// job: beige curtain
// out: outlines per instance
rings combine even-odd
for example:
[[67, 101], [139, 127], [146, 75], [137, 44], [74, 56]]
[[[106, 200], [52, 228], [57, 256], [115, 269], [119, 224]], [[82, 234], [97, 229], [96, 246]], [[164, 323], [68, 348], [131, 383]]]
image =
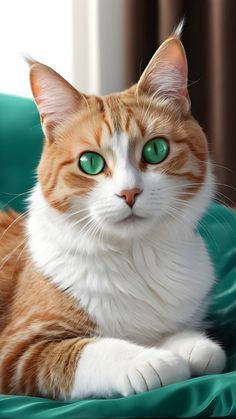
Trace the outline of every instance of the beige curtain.
[[126, 0], [125, 4], [126, 10], [125, 14], [126, 42], [125, 48], [126, 56], [126, 82], [127, 86], [136, 81], [145, 66], [158, 46], [171, 32], [183, 16], [185, 19], [185, 26], [182, 38], [187, 54], [189, 65], [189, 90], [192, 103], [192, 113], [198, 120], [208, 136], [211, 154], [214, 164], [218, 185], [218, 197], [226, 204], [232, 206], [236, 201], [236, 177], [235, 173], [236, 165], [236, 0]]

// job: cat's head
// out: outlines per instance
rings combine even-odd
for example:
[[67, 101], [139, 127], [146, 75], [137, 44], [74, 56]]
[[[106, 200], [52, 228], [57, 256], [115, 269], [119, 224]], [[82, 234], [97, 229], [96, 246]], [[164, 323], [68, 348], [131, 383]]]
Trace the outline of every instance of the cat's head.
[[137, 237], [149, 231], [165, 220], [180, 220], [187, 225], [189, 217], [197, 220], [208, 204], [211, 191], [211, 180], [209, 169], [207, 140], [201, 128], [191, 115], [189, 98], [187, 88], [187, 64], [185, 52], [178, 35], [174, 34], [163, 43], [152, 58], [137, 84], [125, 91], [103, 97], [82, 95], [52, 69], [38, 62], [30, 61], [30, 77], [33, 94], [40, 113], [45, 139], [44, 148], [38, 170], [38, 176], [43, 194], [49, 205], [59, 212], [68, 214], [68, 218], [86, 233], [98, 233], [126, 237]]

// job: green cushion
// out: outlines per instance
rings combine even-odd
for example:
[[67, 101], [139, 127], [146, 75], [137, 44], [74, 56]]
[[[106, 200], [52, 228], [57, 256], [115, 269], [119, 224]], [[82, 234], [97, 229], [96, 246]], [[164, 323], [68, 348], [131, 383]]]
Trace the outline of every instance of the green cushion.
[[15, 208], [16, 210], [21, 211], [25, 209], [25, 200], [27, 193], [33, 185], [35, 176], [35, 171], [40, 155], [42, 147], [42, 134], [39, 117], [36, 106], [32, 100], [23, 98], [0, 94], [0, 188], [0, 208], [6, 208], [6, 204]]
[[[39, 398], [1, 395], [0, 400], [0, 418], [9, 419], [24, 418], [51, 419], [103, 418], [168, 417], [236, 417], [236, 272], [236, 215], [234, 211], [213, 203], [208, 212], [199, 224], [199, 231], [204, 239], [213, 262], [218, 280], [212, 292], [213, 301], [209, 310], [208, 319], [211, 326], [211, 332], [221, 340], [224, 345], [228, 355], [228, 362], [226, 372], [222, 374], [195, 378], [146, 393], [130, 397], [105, 400], [90, 400], [67, 403]], [[37, 124], [38, 119], [31, 101], [6, 97], [8, 106], [5, 110], [12, 108], [11, 112], [22, 113], [21, 117], [10, 114], [9, 118], [10, 124], [7, 123], [7, 114], [3, 122], [4, 136], [2, 136], [2, 116], [0, 107], [0, 146], [4, 141], [5, 159], [2, 159], [4, 169], [1, 173], [1, 185], [9, 185], [7, 190], [18, 192], [20, 188], [31, 186], [33, 181], [31, 172], [37, 163], [40, 152], [40, 141], [41, 133], [38, 126], [33, 133], [33, 120]], [[10, 159], [10, 165], [17, 164], [17, 174], [7, 184], [4, 176], [10, 173], [7, 163]], [[18, 199], [16, 206], [16, 199], [10, 204], [16, 208], [23, 208], [22, 200]], [[16, 125], [12, 127], [13, 120], [19, 124], [19, 133]], [[21, 156], [20, 162], [17, 158], [18, 152]], [[22, 109], [16, 108], [22, 104]], [[4, 196], [0, 199], [6, 202]], [[9, 128], [9, 142], [7, 132]], [[26, 134], [22, 134], [25, 128]], [[19, 145], [22, 140], [23, 144]]]

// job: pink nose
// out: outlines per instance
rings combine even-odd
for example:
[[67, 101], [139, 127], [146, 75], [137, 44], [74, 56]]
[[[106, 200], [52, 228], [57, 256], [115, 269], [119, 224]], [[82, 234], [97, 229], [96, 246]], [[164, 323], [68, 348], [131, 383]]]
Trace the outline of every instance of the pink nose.
[[135, 202], [137, 196], [142, 193], [142, 190], [138, 188], [132, 188], [134, 189], [127, 190], [123, 190], [117, 195], [119, 196], [125, 200], [128, 205], [132, 208]]

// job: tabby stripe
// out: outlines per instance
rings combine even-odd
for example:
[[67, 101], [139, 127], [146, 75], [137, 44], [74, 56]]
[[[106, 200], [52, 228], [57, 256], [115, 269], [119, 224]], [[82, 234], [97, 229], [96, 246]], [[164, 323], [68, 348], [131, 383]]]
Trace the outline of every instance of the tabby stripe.
[[188, 158], [188, 156], [187, 152], [182, 151], [182, 152], [172, 158], [168, 161], [168, 166], [165, 170], [168, 174], [168, 168], [173, 169], [171, 170], [176, 170], [181, 169], [183, 165], [187, 162]]
[[21, 329], [25, 330], [29, 328], [28, 327], [33, 325], [34, 328], [37, 323], [41, 326], [42, 322], [44, 324], [46, 323], [53, 322], [59, 326], [60, 322], [64, 325], [68, 325], [68, 321], [64, 316], [56, 315], [58, 314], [53, 315], [43, 314], [39, 316], [40, 315], [33, 314], [33, 315], [29, 317], [25, 320], [23, 322], [17, 323], [16, 327], [14, 328], [8, 328], [7, 331], [7, 336], [17, 334]]
[[103, 113], [105, 112], [105, 106], [102, 98], [100, 97], [96, 97], [96, 100], [99, 106], [100, 112]]
[[86, 194], [94, 187], [95, 183], [95, 179], [78, 174], [68, 172], [64, 174], [63, 178], [70, 188], [74, 187], [76, 189], [75, 194]]
[[191, 172], [175, 173], [177, 172], [168, 171], [168, 174], [172, 176], [186, 177], [188, 180], [192, 180], [198, 182], [200, 183], [198, 184], [201, 184], [204, 178], [204, 176], [202, 175], [199, 176], [195, 175]]
[[186, 193], [181, 194], [179, 198], [186, 201], [192, 199], [192, 195], [187, 194], [190, 192], [193, 194], [196, 194], [198, 192], [202, 185], [202, 183], [197, 184], [199, 185], [190, 186], [186, 188]]
[[145, 136], [146, 130], [144, 126], [138, 118], [135, 118], [136, 123], [143, 137]]
[[[41, 396], [35, 384], [37, 383], [37, 373], [38, 375], [37, 366], [37, 362], [39, 357], [42, 352], [48, 345], [48, 341], [41, 341], [43, 342], [36, 343], [33, 348], [29, 348], [29, 350], [25, 354], [25, 359], [23, 359], [18, 363], [15, 380], [16, 382], [16, 387], [20, 393], [29, 395], [34, 396]], [[21, 356], [24, 357], [24, 355]]]
[[54, 208], [62, 213], [69, 210], [70, 208], [67, 201], [68, 197], [70, 197], [70, 195], [64, 195], [63, 198], [60, 199], [60, 201], [55, 199], [49, 198], [50, 205]]
[[113, 132], [111, 126], [107, 119], [104, 118], [103, 122], [104, 122], [109, 132], [109, 133], [111, 137]]
[[74, 162], [74, 159], [70, 159], [65, 161], [64, 161], [60, 163], [53, 173], [53, 178], [50, 182], [50, 185], [48, 185], [46, 190], [44, 190], [45, 196], [48, 197], [50, 196], [54, 189], [57, 183], [58, 176], [63, 167]]
[[206, 158], [207, 153], [206, 151], [202, 151], [196, 150], [196, 149], [191, 141], [187, 138], [183, 139], [174, 141], [176, 144], [180, 144], [183, 143], [187, 145], [194, 156], [198, 158], [196, 159], [202, 160], [205, 156]]
[[15, 346], [10, 352], [10, 354], [3, 359], [1, 366], [1, 372], [2, 382], [1, 391], [6, 394], [12, 393], [12, 380], [16, 366], [24, 352], [28, 350], [29, 346], [33, 344], [38, 342], [42, 338], [42, 334], [38, 334], [28, 339], [18, 342]]
[[76, 338], [74, 339], [65, 340], [55, 343], [49, 343], [47, 347], [45, 347], [41, 354], [40, 361], [39, 359], [40, 368], [38, 371], [38, 379], [43, 385], [42, 389], [45, 390], [45, 384], [47, 384], [47, 393], [54, 398], [62, 398], [62, 396], [68, 395], [73, 385], [74, 375], [78, 361], [84, 346], [91, 342], [91, 339], [84, 339]]
[[132, 109], [128, 106], [126, 107], [127, 115], [125, 126], [125, 131], [128, 132], [130, 125], [131, 118], [133, 117], [133, 113]]
[[94, 136], [95, 138], [96, 144], [97, 142], [98, 147], [101, 147], [102, 133], [102, 127], [99, 127], [96, 131]]
[[130, 116], [128, 113], [126, 120], [125, 127], [125, 131], [128, 132], [130, 124]]

